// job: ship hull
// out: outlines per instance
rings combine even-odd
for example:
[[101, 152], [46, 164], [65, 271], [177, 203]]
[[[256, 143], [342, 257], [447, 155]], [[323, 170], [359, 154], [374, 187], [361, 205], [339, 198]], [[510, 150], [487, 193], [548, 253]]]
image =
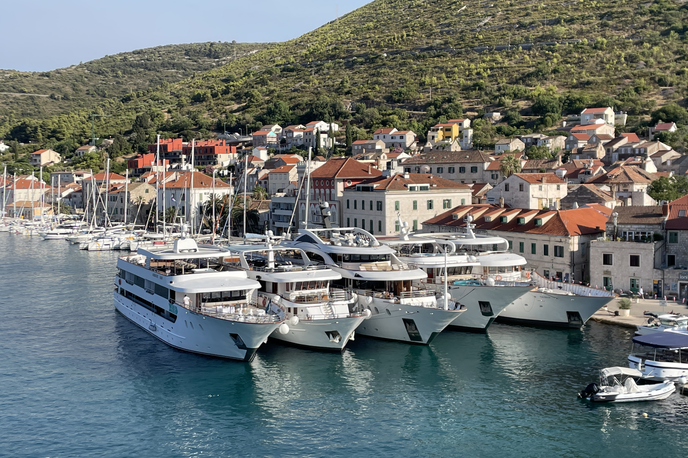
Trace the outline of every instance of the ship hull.
[[448, 329], [475, 332], [485, 332], [489, 326], [502, 312], [512, 302], [533, 289], [529, 286], [483, 286], [462, 285], [458, 286], [451, 286], [449, 290], [452, 300], [466, 307], [466, 311], [451, 322]]

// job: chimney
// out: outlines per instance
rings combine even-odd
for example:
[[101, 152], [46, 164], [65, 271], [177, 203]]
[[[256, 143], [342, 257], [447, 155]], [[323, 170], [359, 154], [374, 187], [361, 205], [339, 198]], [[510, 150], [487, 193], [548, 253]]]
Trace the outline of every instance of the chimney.
[[505, 204], [504, 198], [500, 196], [499, 200], [499, 204], [500, 208], [504, 208]]
[[368, 174], [372, 174], [372, 164], [368, 164]]
[[662, 215], [666, 217], [669, 213], [669, 207], [668, 203], [664, 203], [663, 205], [662, 203]]

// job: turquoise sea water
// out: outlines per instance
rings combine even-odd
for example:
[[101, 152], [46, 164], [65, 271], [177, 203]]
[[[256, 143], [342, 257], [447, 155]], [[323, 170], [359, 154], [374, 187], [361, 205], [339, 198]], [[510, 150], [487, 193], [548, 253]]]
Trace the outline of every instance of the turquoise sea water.
[[0, 456], [53, 457], [93, 456], [110, 457], [259, 456], [451, 456], [684, 457], [688, 455], [688, 397], [676, 394], [663, 402], [620, 405], [591, 405], [576, 398], [576, 393], [596, 377], [596, 368], [624, 364], [632, 337], [629, 330], [591, 323], [579, 331], [493, 325], [486, 335], [445, 331], [428, 348], [359, 338], [342, 354], [319, 353], [270, 344], [260, 349], [253, 363], [230, 362], [173, 350], [128, 322], [113, 307], [112, 291], [117, 253], [88, 253], [61, 241], [45, 241], [0, 233]]

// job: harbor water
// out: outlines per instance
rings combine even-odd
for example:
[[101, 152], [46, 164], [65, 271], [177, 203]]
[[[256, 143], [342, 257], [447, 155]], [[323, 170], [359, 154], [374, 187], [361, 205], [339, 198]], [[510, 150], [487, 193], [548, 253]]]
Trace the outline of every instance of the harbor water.
[[88, 253], [63, 241], [44, 241], [0, 233], [0, 390], [0, 456], [43, 457], [329, 456], [435, 456], [622, 457], [639, 456], [684, 457], [688, 454], [688, 397], [675, 394], [665, 401], [597, 406], [577, 399], [576, 393], [596, 378], [597, 368], [626, 364], [632, 330], [592, 322], [580, 330], [556, 330], [493, 324], [487, 334], [444, 332], [428, 347], [356, 338], [342, 354], [320, 353], [268, 343], [251, 363], [227, 361], [176, 351], [142, 331], [114, 310], [112, 294], [117, 252]]

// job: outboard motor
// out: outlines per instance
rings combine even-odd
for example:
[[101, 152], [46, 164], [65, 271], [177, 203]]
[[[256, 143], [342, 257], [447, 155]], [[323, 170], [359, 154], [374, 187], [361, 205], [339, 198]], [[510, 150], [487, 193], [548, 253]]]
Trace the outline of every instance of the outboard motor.
[[599, 388], [597, 384], [595, 383], [590, 383], [587, 387], [578, 394], [578, 397], [582, 399], [587, 399], [593, 396], [599, 392]]

